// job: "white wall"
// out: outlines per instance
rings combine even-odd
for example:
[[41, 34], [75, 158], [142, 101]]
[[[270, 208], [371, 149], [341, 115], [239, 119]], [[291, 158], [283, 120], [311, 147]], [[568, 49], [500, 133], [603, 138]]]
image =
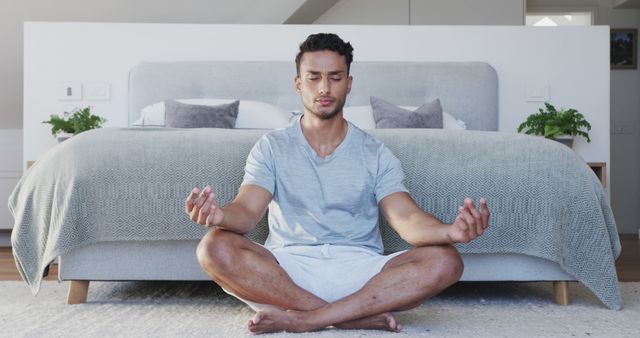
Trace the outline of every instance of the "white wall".
[[[640, 199], [640, 68], [633, 70], [611, 70], [610, 81], [611, 161], [611, 186], [610, 191], [611, 203], [620, 233], [637, 233], [640, 226], [640, 209], [638, 205]], [[527, 9], [532, 10], [538, 9], [551, 10], [592, 10], [595, 14], [595, 24], [602, 25], [608, 25], [612, 28], [640, 28], [640, 9], [613, 9], [611, 0], [527, 0]]]
[[314, 24], [359, 24], [382, 25], [400, 24], [423, 25], [523, 25], [524, 16], [525, 0], [448, 0], [444, 1], [424, 0], [341, 0], [316, 20]]
[[0, 74], [0, 108], [0, 128], [21, 128], [22, 118], [22, 62], [23, 58], [22, 51], [22, 26], [24, 21], [66, 21], [89, 22], [139, 22], [188, 23], [231, 23], [276, 24], [282, 23], [303, 4], [305, 0], [273, 0], [265, 1], [243, 0], [134, 0], [23, 0], [17, 1], [1, 0], [0, 5]]
[[[47, 126], [40, 123], [52, 113], [59, 113], [77, 106], [93, 105], [96, 112], [109, 120], [106, 126], [125, 126], [127, 122], [127, 77], [129, 69], [143, 60], [266, 60], [293, 61], [298, 45], [308, 34], [323, 31], [335, 32], [354, 44], [356, 61], [487, 61], [497, 70], [499, 79], [500, 131], [513, 132], [528, 114], [536, 112], [541, 102], [526, 102], [527, 88], [549, 84], [552, 101], [559, 106], [577, 108], [595, 126], [590, 134], [593, 141], [589, 144], [578, 138], [574, 148], [586, 161], [609, 162], [609, 100], [608, 27], [538, 29], [521, 26], [363, 26], [221, 25], [56, 23], [27, 23], [25, 27], [25, 68], [24, 161], [37, 159], [55, 144]], [[113, 98], [109, 101], [58, 101], [55, 94], [56, 85], [64, 81], [79, 82], [103, 81], [111, 84]], [[563, 51], [554, 54], [547, 51]]]

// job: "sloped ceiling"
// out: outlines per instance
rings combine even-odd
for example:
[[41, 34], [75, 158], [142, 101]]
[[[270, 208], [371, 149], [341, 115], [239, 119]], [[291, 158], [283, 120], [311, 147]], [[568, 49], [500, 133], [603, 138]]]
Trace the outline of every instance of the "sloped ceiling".
[[340, 0], [307, 0], [283, 23], [288, 24], [312, 24], [316, 20], [323, 14], [337, 3]]
[[298, 0], [271, 0], [265, 1], [245, 0], [221, 1], [222, 6], [221, 10], [236, 18], [232, 22], [242, 24], [282, 24], [287, 20], [300, 8], [312, 1]]
[[221, 0], [217, 0], [219, 9], [218, 13], [210, 13], [210, 15], [221, 15], [226, 17], [223, 21], [242, 24], [311, 24], [340, 0], [265, 0], [261, 1], [249, 0], [237, 0], [231, 1]]
[[640, 0], [612, 0], [613, 6], [615, 8], [640, 8]]

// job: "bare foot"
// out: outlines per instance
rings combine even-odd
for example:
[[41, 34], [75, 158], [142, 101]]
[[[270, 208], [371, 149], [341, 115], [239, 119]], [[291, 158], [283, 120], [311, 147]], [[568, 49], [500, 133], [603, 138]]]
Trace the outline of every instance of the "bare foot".
[[[315, 327], [307, 321], [304, 312], [292, 311], [287, 311], [276, 308], [267, 308], [259, 311], [248, 324], [248, 328], [251, 333], [256, 334], [285, 331], [288, 332], [307, 332], [322, 329], [321, 327]], [[375, 315], [338, 324], [334, 326], [343, 329], [365, 329], [384, 330], [394, 332], [400, 332], [401, 327], [391, 313], [382, 313], [384, 314]]]
[[335, 325], [335, 327], [343, 329], [366, 329], [385, 330], [393, 332], [398, 332], [401, 330], [401, 326], [397, 322], [394, 316], [390, 313], [383, 313], [381, 314], [375, 315], [368, 317], [354, 320], [342, 323]]
[[288, 332], [304, 332], [313, 331], [318, 329], [307, 323], [303, 315], [303, 312], [291, 311], [287, 311], [274, 308], [267, 308], [259, 311], [248, 324], [248, 328], [251, 333], [256, 334], [285, 331]]

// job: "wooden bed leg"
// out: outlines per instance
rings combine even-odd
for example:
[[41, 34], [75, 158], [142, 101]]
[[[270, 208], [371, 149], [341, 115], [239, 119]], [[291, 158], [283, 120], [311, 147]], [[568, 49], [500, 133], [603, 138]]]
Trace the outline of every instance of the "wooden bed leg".
[[86, 280], [71, 280], [70, 283], [67, 300], [67, 304], [81, 304], [86, 302], [90, 281]]
[[553, 281], [554, 297], [556, 303], [560, 305], [569, 305], [571, 302], [569, 291], [569, 285], [567, 281]]

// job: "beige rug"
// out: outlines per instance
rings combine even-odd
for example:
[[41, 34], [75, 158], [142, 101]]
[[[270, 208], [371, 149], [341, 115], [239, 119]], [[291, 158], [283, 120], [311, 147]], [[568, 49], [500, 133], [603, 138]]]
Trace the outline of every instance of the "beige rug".
[[[249, 336], [245, 325], [254, 312], [240, 302], [224, 293], [212, 283], [174, 282], [94, 282], [90, 285], [88, 303], [79, 305], [65, 305], [67, 283], [44, 282], [40, 294], [36, 297], [31, 296], [25, 283], [19, 282], [0, 282], [0, 336], [9, 337], [238, 337]], [[400, 334], [363, 330], [351, 331], [331, 329], [307, 334], [272, 333], [266, 337], [295, 336], [310, 337], [414, 337], [418, 336], [431, 337], [640, 337], [640, 283], [620, 283], [625, 307], [620, 311], [607, 310], [585, 287], [571, 283], [572, 306], [560, 306], [553, 303], [551, 283], [459, 283], [417, 309], [395, 315], [404, 328]]]

